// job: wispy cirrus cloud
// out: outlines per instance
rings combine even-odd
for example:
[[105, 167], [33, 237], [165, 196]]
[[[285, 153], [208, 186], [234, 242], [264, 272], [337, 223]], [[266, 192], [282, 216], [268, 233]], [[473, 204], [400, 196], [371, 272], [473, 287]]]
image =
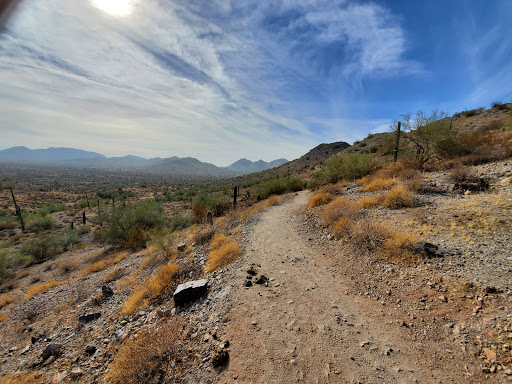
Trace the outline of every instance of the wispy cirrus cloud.
[[[319, 142], [331, 140], [328, 130], [315, 129], [314, 118], [335, 124], [339, 120], [322, 107], [339, 87], [349, 87], [352, 79], [376, 76], [394, 76], [398, 73], [422, 71], [421, 65], [405, 58], [405, 37], [394, 15], [380, 6], [370, 3], [311, 1], [274, 3], [270, 1], [253, 2], [135, 1], [133, 15], [116, 18], [103, 13], [89, 3], [60, 0], [43, 0], [36, 2], [23, 1], [0, 37], [0, 121], [3, 139], [12, 145], [47, 146], [72, 146], [115, 155], [132, 154], [144, 156], [192, 156], [219, 164], [226, 164], [242, 156], [254, 158], [297, 157]], [[354, 124], [352, 128], [346, 125], [335, 138], [348, 140], [360, 134], [366, 124]]]

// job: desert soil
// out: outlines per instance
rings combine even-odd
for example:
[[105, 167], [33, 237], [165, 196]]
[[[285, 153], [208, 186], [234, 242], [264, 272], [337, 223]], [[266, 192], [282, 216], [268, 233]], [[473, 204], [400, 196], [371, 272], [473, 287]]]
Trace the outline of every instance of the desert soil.
[[[433, 340], [417, 337], [418, 330], [396, 319], [400, 316], [401, 305], [391, 308], [382, 300], [376, 300], [367, 293], [363, 295], [354, 287], [354, 274], [363, 275], [363, 271], [349, 270], [351, 262], [344, 263], [338, 247], [327, 247], [304, 228], [304, 210], [310, 193], [302, 192], [286, 202], [263, 212], [260, 218], [247, 232], [246, 254], [232, 282], [237, 289], [232, 290], [231, 304], [232, 308], [225, 321], [223, 332], [231, 342], [229, 366], [218, 376], [218, 383], [286, 383], [297, 382], [320, 383], [407, 383], [420, 382], [424, 383], [471, 382], [470, 374], [464, 366], [463, 350], [447, 351], [442, 339]], [[250, 288], [244, 286], [248, 276], [247, 270], [252, 267], [257, 273]], [[268, 284], [255, 284], [261, 274], [269, 279]], [[450, 358], [459, 360], [457, 365]]]

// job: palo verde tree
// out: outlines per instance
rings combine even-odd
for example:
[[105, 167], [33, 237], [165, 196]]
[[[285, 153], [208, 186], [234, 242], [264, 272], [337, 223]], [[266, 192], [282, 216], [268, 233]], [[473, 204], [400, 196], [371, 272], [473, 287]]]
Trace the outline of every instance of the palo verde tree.
[[434, 110], [429, 116], [419, 110], [414, 117], [409, 114], [402, 116], [401, 123], [401, 128], [404, 133], [403, 135], [412, 145], [414, 158], [420, 168], [424, 168], [428, 162], [439, 157], [443, 147], [449, 142], [453, 140], [455, 134], [450, 121], [446, 119], [447, 115], [446, 113]]

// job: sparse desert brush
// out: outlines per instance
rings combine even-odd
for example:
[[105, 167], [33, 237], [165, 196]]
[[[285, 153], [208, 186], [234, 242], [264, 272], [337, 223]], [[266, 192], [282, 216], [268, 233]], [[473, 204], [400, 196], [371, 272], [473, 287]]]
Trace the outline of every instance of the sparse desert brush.
[[333, 200], [333, 195], [329, 193], [323, 192], [319, 192], [309, 198], [308, 203], [307, 209], [309, 210], [315, 207], [324, 205], [328, 203]]
[[9, 292], [2, 294], [0, 297], [0, 309], [9, 304], [14, 302], [15, 301], [15, 297], [14, 297], [9, 293], [11, 292]]
[[382, 202], [383, 206], [388, 208], [397, 209], [406, 207], [410, 207], [414, 206], [414, 200], [412, 194], [405, 186], [401, 185], [396, 185], [390, 192], [386, 194]]
[[390, 230], [389, 226], [376, 219], [375, 215], [362, 217], [360, 220], [356, 221], [352, 229], [352, 237], [351, 241], [354, 249], [358, 254], [367, 254], [382, 250], [383, 243], [390, 237]]
[[241, 250], [239, 244], [234, 240], [228, 237], [223, 234], [218, 234], [213, 237], [211, 244], [211, 248], [212, 250], [208, 256], [205, 271], [210, 272], [227, 265], [233, 261], [241, 254]]
[[10, 373], [0, 379], [0, 384], [39, 384], [44, 382], [43, 377], [40, 373], [36, 372], [32, 372], [30, 373], [24, 373], [14, 374]]
[[181, 360], [181, 356], [187, 348], [187, 342], [185, 337], [184, 324], [182, 320], [176, 318], [168, 322], [155, 324], [138, 332], [137, 335], [130, 338], [120, 346], [118, 351], [109, 367], [106, 380], [114, 384], [136, 384], [150, 382], [154, 382], [154, 378], [156, 374], [160, 374], [158, 382], [172, 382], [173, 377], [169, 375], [176, 371], [174, 367], [177, 362]]
[[463, 164], [457, 164], [450, 172], [450, 179], [451, 181], [456, 183], [467, 182], [479, 182], [480, 179], [478, 178], [470, 167], [462, 165]]
[[271, 196], [265, 200], [265, 208], [266, 208], [280, 204], [283, 200], [282, 197], [275, 195], [273, 195]]
[[58, 264], [58, 270], [61, 275], [63, 275], [67, 274], [76, 269], [77, 266], [76, 265], [72, 260], [60, 260]]
[[35, 295], [39, 293], [44, 292], [52, 287], [60, 285], [65, 283], [63, 281], [59, 281], [54, 280], [46, 282], [45, 282], [28, 287], [27, 292], [24, 296], [24, 300], [28, 300], [32, 298]]
[[358, 216], [359, 210], [354, 202], [350, 201], [347, 197], [342, 196], [338, 197], [322, 208], [320, 215], [322, 219], [324, 226], [330, 226], [340, 218], [343, 217], [354, 219]]
[[117, 267], [111, 271], [106, 274], [103, 280], [104, 283], [110, 283], [110, 282], [119, 280], [120, 278], [125, 276], [128, 272], [126, 267]]
[[380, 205], [382, 205], [381, 204], [383, 200], [383, 196], [379, 194], [379, 195], [366, 196], [359, 199], [356, 203], [359, 208], [364, 209], [368, 209], [376, 207]]
[[91, 264], [80, 272], [82, 276], [83, 275], [96, 272], [101, 271], [121, 261], [125, 258], [130, 254], [128, 251], [122, 251], [111, 257], [101, 260], [99, 260]]
[[375, 174], [375, 178], [376, 177], [388, 179], [392, 178], [396, 178], [400, 176], [405, 172], [411, 168], [409, 164], [408, 164], [402, 160], [399, 160], [395, 162], [390, 162], [381, 167]]
[[180, 269], [178, 264], [174, 262], [170, 262], [163, 266], [154, 274], [153, 274], [145, 284], [137, 288], [128, 298], [122, 306], [122, 314], [131, 314], [140, 307], [148, 304], [150, 300], [159, 296], [163, 291], [173, 280], [178, 273]]
[[170, 228], [167, 228], [156, 231], [151, 231], [148, 236], [149, 240], [148, 241], [149, 246], [156, 247], [159, 251], [163, 253], [166, 258], [170, 260], [176, 256], [175, 245], [176, 241], [175, 236]]
[[347, 217], [340, 217], [333, 223], [331, 228], [331, 232], [335, 237], [340, 238], [344, 236], [345, 235], [350, 234], [351, 229], [354, 224], [354, 222], [353, 218]]
[[370, 181], [362, 185], [366, 185], [365, 186], [362, 191], [369, 192], [387, 190], [391, 189], [397, 182], [397, 180], [393, 178], [386, 178], [376, 177], [378, 178], [374, 178]]
[[193, 242], [194, 242], [198, 245], [202, 245], [208, 243], [211, 239], [215, 233], [215, 232], [214, 228], [210, 225], [206, 225], [197, 230], [197, 231], [193, 237]]
[[[384, 253], [388, 258], [395, 259], [403, 260], [415, 258], [417, 257], [413, 245], [419, 241], [417, 237], [407, 232], [398, 230], [390, 230], [389, 236], [383, 243], [383, 247]], [[389, 222], [389, 228], [392, 228], [392, 224]]]

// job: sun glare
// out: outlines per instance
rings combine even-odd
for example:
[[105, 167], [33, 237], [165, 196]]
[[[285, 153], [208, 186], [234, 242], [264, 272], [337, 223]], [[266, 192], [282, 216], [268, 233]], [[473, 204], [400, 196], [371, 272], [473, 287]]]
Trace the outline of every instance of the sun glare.
[[97, 8], [110, 15], [120, 17], [124, 17], [128, 16], [132, 13], [133, 9], [133, 0], [91, 0], [92, 5]]

